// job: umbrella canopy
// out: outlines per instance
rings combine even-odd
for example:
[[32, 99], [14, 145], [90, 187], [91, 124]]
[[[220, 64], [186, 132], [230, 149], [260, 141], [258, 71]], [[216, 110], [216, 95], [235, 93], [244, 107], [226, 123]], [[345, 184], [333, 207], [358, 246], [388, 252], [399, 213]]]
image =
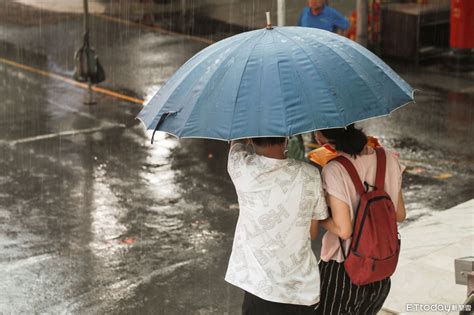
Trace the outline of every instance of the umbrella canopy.
[[181, 138], [204, 138], [229, 140], [252, 137], [279, 136], [288, 136], [321, 129], [343, 127], [355, 122], [388, 114], [399, 107], [413, 101], [413, 89], [379, 58], [365, 48], [346, 38], [323, 30], [299, 27], [274, 27], [242, 33], [218, 42], [202, 50], [183, 65], [149, 101], [138, 116], [148, 129], [163, 131]]

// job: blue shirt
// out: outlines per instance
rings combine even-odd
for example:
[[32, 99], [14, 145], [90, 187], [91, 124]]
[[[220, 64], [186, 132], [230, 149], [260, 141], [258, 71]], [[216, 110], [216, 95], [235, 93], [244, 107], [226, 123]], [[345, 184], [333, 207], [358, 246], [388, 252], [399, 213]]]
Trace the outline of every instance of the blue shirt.
[[311, 27], [325, 30], [329, 31], [334, 32], [338, 29], [345, 30], [350, 26], [349, 21], [341, 14], [336, 10], [326, 5], [324, 5], [322, 9], [318, 15], [313, 15], [310, 7], [305, 7], [302, 11], [298, 22], [298, 26]]

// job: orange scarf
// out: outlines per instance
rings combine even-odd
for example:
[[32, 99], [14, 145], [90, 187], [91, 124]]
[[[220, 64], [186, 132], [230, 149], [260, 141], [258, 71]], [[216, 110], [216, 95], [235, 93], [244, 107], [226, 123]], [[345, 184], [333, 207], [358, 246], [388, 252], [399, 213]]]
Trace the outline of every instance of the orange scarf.
[[[313, 150], [308, 153], [308, 159], [313, 162], [323, 167], [330, 161], [339, 155], [335, 149], [329, 144], [325, 144], [325, 145]], [[373, 148], [380, 147], [380, 144], [377, 138], [368, 135], [368, 141], [367, 145]]]

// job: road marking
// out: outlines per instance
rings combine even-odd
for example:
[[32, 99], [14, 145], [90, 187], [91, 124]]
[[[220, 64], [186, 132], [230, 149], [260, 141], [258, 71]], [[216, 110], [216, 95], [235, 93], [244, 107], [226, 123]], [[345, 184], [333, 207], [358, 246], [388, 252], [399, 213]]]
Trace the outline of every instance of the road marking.
[[101, 120], [94, 116], [88, 113], [83, 112], [78, 109], [71, 106], [67, 105], [63, 103], [59, 103], [51, 99], [47, 99], [47, 102], [54, 106], [58, 107], [67, 111], [73, 112], [75, 114], [89, 119], [94, 120], [98, 122], [102, 122], [104, 120]]
[[164, 29], [164, 28], [158, 26], [152, 25], [147, 25], [140, 23], [122, 19], [120, 18], [107, 15], [99, 14], [94, 14], [96, 17], [115, 22], [127, 25], [130, 25], [140, 27], [169, 35], [176, 35], [188, 39], [208, 44], [214, 44], [215, 42], [213, 40], [201, 37], [190, 35], [185, 34]]
[[64, 131], [53, 133], [41, 135], [15, 140], [10, 141], [2, 140], [0, 143], [2, 144], [6, 144], [11, 146], [43, 140], [60, 137], [72, 136], [76, 135], [81, 134], [93, 133], [105, 130], [117, 128], [126, 128], [125, 124], [109, 124], [107, 125], [99, 126], [99, 127], [83, 129], [75, 130]]
[[11, 261], [7, 261], [6, 265], [2, 266], [2, 270], [5, 272], [10, 272], [17, 269], [24, 269], [29, 266], [36, 264], [40, 264], [43, 262], [54, 258], [53, 253], [44, 253], [46, 254], [41, 254], [39, 255], [22, 258], [10, 260]]
[[[35, 68], [33, 67], [22, 64], [0, 57], [0, 63], [8, 65], [28, 71], [32, 73], [38, 74], [47, 77], [53, 78], [61, 81], [84, 89], [88, 89], [87, 84], [79, 82], [67, 77]], [[134, 103], [139, 104], [143, 106], [144, 100], [125, 95], [120, 93], [116, 92], [103, 88], [93, 86], [92, 89], [94, 91], [100, 93], [120, 99]]]

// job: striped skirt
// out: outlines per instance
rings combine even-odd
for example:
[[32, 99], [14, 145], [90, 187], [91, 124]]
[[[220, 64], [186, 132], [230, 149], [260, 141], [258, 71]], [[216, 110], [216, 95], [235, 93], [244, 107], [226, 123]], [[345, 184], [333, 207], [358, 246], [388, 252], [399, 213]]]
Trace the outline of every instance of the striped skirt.
[[315, 314], [326, 315], [340, 315], [344, 314], [357, 315], [368, 315], [377, 314], [381, 309], [390, 289], [390, 278], [366, 285], [361, 286], [353, 285], [345, 270], [343, 263], [339, 263], [333, 260], [329, 262], [320, 261], [319, 265], [321, 281], [321, 289], [320, 302], [316, 305]]

